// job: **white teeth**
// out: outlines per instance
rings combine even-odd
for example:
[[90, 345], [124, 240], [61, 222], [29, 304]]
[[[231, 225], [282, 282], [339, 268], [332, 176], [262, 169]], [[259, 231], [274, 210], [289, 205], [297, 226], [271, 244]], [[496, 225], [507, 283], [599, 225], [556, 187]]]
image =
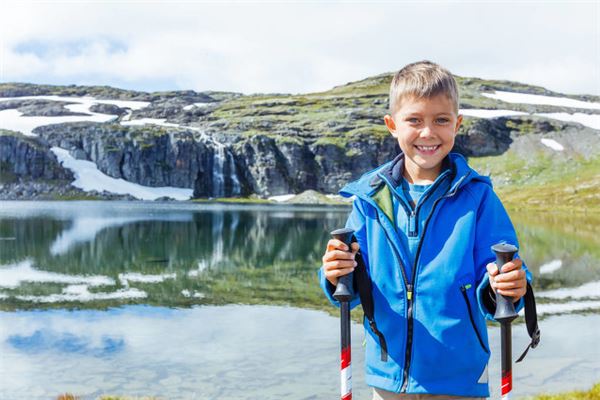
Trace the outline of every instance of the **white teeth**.
[[419, 150], [426, 151], [432, 151], [439, 147], [438, 145], [434, 146], [416, 146]]

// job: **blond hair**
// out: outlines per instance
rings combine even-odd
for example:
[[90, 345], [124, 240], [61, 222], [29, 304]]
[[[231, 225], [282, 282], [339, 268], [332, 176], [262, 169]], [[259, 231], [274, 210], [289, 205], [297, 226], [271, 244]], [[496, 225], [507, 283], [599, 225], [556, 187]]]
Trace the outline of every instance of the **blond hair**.
[[454, 111], [458, 114], [458, 105], [459, 101], [458, 86], [454, 78], [450, 72], [441, 66], [430, 61], [425, 60], [409, 64], [404, 67], [395, 74], [390, 87], [389, 102], [390, 113], [393, 114], [399, 106], [402, 99], [407, 97], [426, 98], [430, 98], [442, 94], [446, 95], [452, 102], [454, 107]]

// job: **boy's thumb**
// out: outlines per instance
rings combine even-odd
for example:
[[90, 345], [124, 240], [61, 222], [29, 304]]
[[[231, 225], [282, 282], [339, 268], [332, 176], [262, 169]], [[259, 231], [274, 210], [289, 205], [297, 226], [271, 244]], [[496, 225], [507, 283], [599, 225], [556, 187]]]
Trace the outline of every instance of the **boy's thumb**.
[[489, 275], [494, 276], [498, 274], [498, 269], [495, 263], [488, 263], [486, 267], [487, 271]]
[[357, 242], [353, 242], [351, 245], [352, 254], [353, 253], [357, 253], [359, 249], [359, 246]]

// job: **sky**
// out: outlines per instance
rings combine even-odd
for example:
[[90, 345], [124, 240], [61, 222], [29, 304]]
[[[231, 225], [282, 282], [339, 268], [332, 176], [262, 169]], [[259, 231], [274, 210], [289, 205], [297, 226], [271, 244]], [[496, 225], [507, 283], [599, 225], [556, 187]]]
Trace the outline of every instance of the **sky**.
[[27, 82], [49, 84], [105, 85], [146, 91], [165, 90], [217, 90], [250, 93], [303, 93], [326, 90], [338, 85], [397, 70], [408, 63], [428, 59], [441, 64], [457, 75], [511, 80], [538, 85], [563, 93], [600, 95], [600, 1], [459, 1], [384, 1], [286, 1], [239, 2], [159, 1], [20, 1], [0, 0], [0, 82]]

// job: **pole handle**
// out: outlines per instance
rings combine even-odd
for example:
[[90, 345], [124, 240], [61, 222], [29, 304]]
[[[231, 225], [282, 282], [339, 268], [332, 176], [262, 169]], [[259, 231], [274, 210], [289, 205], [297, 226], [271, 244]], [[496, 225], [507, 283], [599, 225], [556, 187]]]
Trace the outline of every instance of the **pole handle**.
[[[502, 295], [496, 292], [496, 312], [493, 318], [501, 323], [506, 322], [510, 322], [515, 319], [518, 315], [515, 310], [512, 297]], [[496, 265], [499, 270], [499, 274], [502, 274], [502, 266], [508, 262], [512, 261], [515, 254], [518, 250], [516, 246], [506, 243], [499, 243], [492, 246], [491, 248], [494, 252], [496, 256]]]
[[[346, 301], [347, 302], [351, 300], [354, 292], [353, 287], [353, 273], [350, 273], [339, 278], [337, 283], [335, 292], [333, 293], [333, 297], [338, 301], [342, 302]], [[338, 229], [331, 232], [332, 237], [341, 241], [347, 245], [350, 250], [354, 230], [350, 228], [341, 228], [343, 229]]]

